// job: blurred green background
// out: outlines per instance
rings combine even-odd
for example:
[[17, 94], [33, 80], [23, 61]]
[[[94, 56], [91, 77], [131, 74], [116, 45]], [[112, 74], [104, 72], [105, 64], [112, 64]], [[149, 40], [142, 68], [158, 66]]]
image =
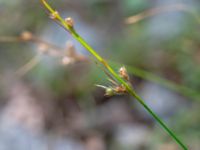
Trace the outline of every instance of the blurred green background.
[[[9, 150], [13, 149], [20, 150], [39, 149], [44, 150], [70, 150], [74, 149], [79, 150], [171, 150], [178, 149], [176, 143], [169, 137], [134, 99], [127, 95], [122, 95], [111, 97], [104, 97], [104, 89], [95, 86], [95, 84], [110, 85], [105, 74], [89, 53], [62, 28], [49, 18], [47, 11], [43, 8], [39, 0], [30, 1], [24, 0], [0, 0], [0, 109], [1, 113], [0, 120], [0, 150]], [[191, 150], [198, 150], [200, 146], [199, 142], [200, 136], [200, 66], [200, 2], [196, 0], [122, 0], [49, 0], [52, 6], [58, 10], [63, 17], [72, 17], [75, 23], [75, 28], [80, 35], [117, 70], [122, 66], [125, 65], [131, 78], [131, 83], [140, 96], [144, 98], [146, 102], [186, 144]], [[71, 48], [86, 61], [77, 61], [77, 57], [73, 61], [64, 55]], [[131, 17], [137, 21], [131, 23], [126, 21]], [[27, 39], [31, 36], [31, 40]]]

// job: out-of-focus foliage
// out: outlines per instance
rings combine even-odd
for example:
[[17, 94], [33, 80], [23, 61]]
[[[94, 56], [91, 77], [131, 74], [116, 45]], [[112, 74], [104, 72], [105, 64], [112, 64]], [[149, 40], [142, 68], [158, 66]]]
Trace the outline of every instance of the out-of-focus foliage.
[[[38, 144], [38, 149], [45, 145], [59, 149], [66, 146], [79, 149], [95, 149], [99, 146], [100, 150], [109, 149], [119, 150], [124, 149], [176, 149], [175, 144], [135, 102], [127, 96], [118, 96], [111, 98], [105, 98], [103, 90], [95, 86], [95, 84], [109, 85], [107, 78], [101, 68], [93, 61], [80, 62], [64, 66], [61, 62], [61, 58], [42, 54], [41, 59], [38, 64], [24, 75], [19, 77], [15, 74], [18, 69], [29, 61], [34, 55], [38, 54], [39, 44], [30, 42], [0, 42], [0, 100], [1, 122], [5, 122], [0, 127], [0, 137], [1, 141], [11, 140], [17, 138], [24, 140], [28, 137]], [[133, 24], [125, 24], [126, 18], [156, 7], [172, 5], [182, 3], [196, 13], [198, 18], [200, 2], [196, 0], [186, 1], [172, 0], [168, 1], [160, 0], [156, 1], [152, 0], [62, 0], [53, 1], [49, 0], [54, 7], [65, 17], [69, 15], [74, 18], [76, 30], [85, 37], [94, 48], [108, 60], [113, 60], [119, 63], [141, 68], [197, 91], [200, 91], [200, 49], [200, 33], [198, 20], [190, 12], [180, 11], [162, 12]], [[166, 121], [169, 126], [194, 150], [198, 150], [199, 146], [199, 102], [200, 98], [195, 101], [166, 88], [154, 84], [130, 74], [133, 86], [147, 101]], [[18, 37], [22, 32], [27, 30], [40, 38], [65, 49], [65, 41], [72, 40], [77, 51], [90, 59], [90, 57], [78, 43], [73, 40], [67, 32], [50, 20], [38, 1], [16, 0], [0, 0], [0, 37]], [[32, 132], [38, 136], [39, 142], [32, 137]], [[24, 143], [19, 141], [15, 143], [20, 147]], [[9, 133], [16, 130], [20, 127], [20, 132]], [[7, 144], [0, 142], [0, 147]], [[37, 119], [38, 112], [42, 115]], [[8, 127], [7, 122], [12, 125]], [[48, 139], [43, 141], [39, 139]]]

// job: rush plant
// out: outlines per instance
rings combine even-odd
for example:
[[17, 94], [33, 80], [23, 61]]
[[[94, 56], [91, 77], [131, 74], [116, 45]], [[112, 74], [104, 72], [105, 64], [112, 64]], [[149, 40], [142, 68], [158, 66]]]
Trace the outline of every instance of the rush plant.
[[129, 78], [127, 72], [124, 67], [120, 68], [119, 73], [115, 72], [113, 68], [93, 49], [78, 33], [75, 29], [74, 26], [74, 22], [72, 18], [68, 18], [64, 19], [60, 16], [59, 12], [53, 9], [46, 0], [41, 0], [41, 1], [43, 5], [48, 11], [50, 15], [50, 18], [57, 22], [60, 25], [66, 30], [84, 47], [95, 57], [99, 64], [101, 64], [103, 68], [103, 71], [108, 75], [112, 82], [113, 84], [113, 81], [115, 85], [114, 89], [113, 87], [109, 87], [101, 86], [104, 88], [110, 88], [106, 90], [112, 90], [106, 92], [110, 92], [113, 94], [117, 93], [115, 94], [127, 93], [134, 97], [146, 110], [158, 123], [177, 143], [182, 149], [186, 150], [188, 149], [186, 145], [178, 138], [172, 130], [168, 128], [166, 124], [162, 121], [160, 117], [155, 114], [144, 101], [135, 91], [131, 85], [128, 80]]

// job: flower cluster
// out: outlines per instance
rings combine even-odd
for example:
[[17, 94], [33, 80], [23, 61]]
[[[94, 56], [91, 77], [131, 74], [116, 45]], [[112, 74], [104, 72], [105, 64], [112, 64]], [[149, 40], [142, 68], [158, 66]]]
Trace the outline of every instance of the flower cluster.
[[[120, 95], [128, 93], [128, 92], [125, 86], [116, 82], [107, 72], [106, 74], [108, 75], [109, 79], [107, 79], [111, 82], [111, 86], [106, 87], [108, 86], [99, 85], [95, 85], [97, 86], [105, 89], [105, 96], [109, 96], [108, 97], [116, 95]], [[129, 80], [129, 76], [125, 67], [124, 66], [120, 68], [118, 72], [120, 77], [125, 80], [128, 84], [130, 84]]]

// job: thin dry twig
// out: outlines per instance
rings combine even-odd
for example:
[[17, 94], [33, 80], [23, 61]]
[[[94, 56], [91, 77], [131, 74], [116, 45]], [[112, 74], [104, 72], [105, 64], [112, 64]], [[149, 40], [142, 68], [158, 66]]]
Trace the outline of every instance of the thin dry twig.
[[[87, 60], [85, 56], [78, 54], [77, 53], [75, 48], [71, 43], [69, 47], [69, 43], [66, 48], [62, 48], [46, 41], [38, 37], [27, 31], [25, 31], [19, 36], [1, 36], [0, 39], [0, 43], [5, 43], [18, 42], [16, 43], [31, 42], [37, 44], [38, 48], [37, 50], [37, 54], [31, 58], [28, 62], [18, 69], [16, 70], [14, 74], [21, 77], [28, 73], [31, 70], [41, 61], [41, 58], [42, 54], [46, 54], [53, 57], [57, 57], [60, 59], [62, 59], [62, 64], [65, 65], [69, 64], [73, 62], [73, 63], [77, 61], [85, 61]], [[68, 60], [67, 62], [66, 64], [66, 60]]]
[[155, 8], [150, 9], [136, 15], [132, 16], [129, 17], [125, 19], [125, 24], [133, 24], [138, 22], [144, 19], [152, 16], [159, 15], [161, 13], [176, 11], [184, 11], [192, 13], [191, 9], [187, 5], [181, 4], [174, 4], [176, 5], [163, 6]]
[[24, 65], [18, 69], [17, 70], [14, 74], [16, 74], [16, 75], [21, 77], [22, 76], [23, 76], [29, 72], [31, 70], [39, 63], [41, 59], [39, 58], [41, 58], [41, 54], [38, 54], [36, 55], [32, 58]]

